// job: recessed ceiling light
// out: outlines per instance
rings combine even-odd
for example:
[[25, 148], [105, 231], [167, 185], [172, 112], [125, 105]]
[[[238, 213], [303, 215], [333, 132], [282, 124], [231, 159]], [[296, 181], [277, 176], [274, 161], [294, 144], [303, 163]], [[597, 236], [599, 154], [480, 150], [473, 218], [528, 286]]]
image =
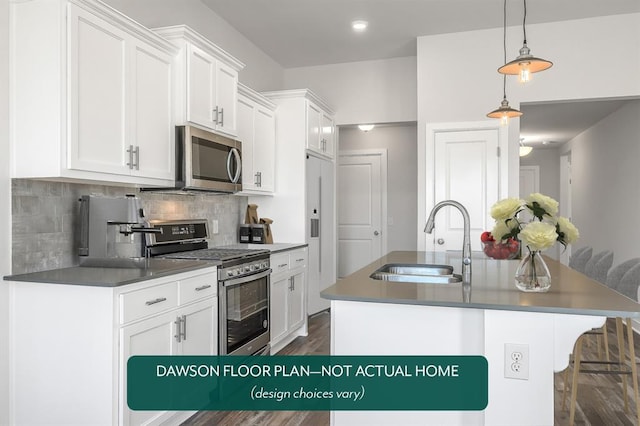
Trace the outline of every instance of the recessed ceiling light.
[[374, 127], [374, 125], [372, 124], [360, 124], [362, 125], [358, 125], [358, 127], [361, 131], [366, 132], [367, 132], [373, 129]]
[[352, 29], [357, 32], [361, 32], [365, 31], [368, 26], [368, 22], [363, 20], [356, 20], [351, 23], [352, 25]]

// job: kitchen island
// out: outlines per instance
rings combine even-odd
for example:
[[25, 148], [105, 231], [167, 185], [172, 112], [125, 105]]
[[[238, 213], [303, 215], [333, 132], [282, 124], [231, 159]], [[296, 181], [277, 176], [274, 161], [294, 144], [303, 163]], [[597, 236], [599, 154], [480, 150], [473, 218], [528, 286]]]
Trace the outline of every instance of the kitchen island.
[[[323, 297], [331, 300], [331, 355], [483, 355], [488, 361], [489, 403], [484, 411], [332, 411], [332, 424], [427, 424], [490, 425], [553, 425], [553, 374], [566, 368], [575, 342], [582, 333], [594, 327], [602, 326], [607, 317], [640, 317], [640, 305], [626, 297], [551, 259], [546, 258], [552, 278], [552, 288], [546, 293], [525, 293], [516, 289], [513, 278], [519, 261], [492, 260], [479, 253], [472, 256], [472, 278], [470, 286], [461, 284], [431, 284], [377, 280], [369, 277], [372, 273], [387, 264], [450, 264], [460, 273], [461, 252], [436, 253], [407, 251], [390, 253], [333, 285], [322, 293]], [[505, 378], [512, 363], [507, 354], [507, 344], [524, 345], [528, 352], [525, 364], [528, 379]]]

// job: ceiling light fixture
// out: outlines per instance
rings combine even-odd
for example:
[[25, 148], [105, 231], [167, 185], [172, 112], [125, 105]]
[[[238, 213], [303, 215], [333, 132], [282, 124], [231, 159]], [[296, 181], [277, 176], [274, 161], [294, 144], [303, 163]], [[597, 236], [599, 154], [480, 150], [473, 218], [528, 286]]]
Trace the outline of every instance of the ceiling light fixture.
[[[503, 126], [507, 125], [510, 118], [518, 117], [523, 115], [522, 112], [509, 106], [509, 103], [506, 97], [506, 75], [503, 75], [503, 99], [499, 108], [496, 109], [487, 114], [487, 117], [492, 118], [500, 119]], [[506, 62], [506, 8], [507, 10], [506, 0], [504, 0], [503, 15], [503, 45], [504, 59]]]
[[526, 26], [526, 19], [527, 11], [526, 0], [524, 0], [523, 29], [523, 38], [524, 36], [523, 46], [519, 52], [519, 56], [514, 60], [507, 63], [498, 69], [499, 73], [507, 75], [518, 75], [518, 78], [521, 83], [525, 83], [531, 80], [531, 74], [545, 70], [551, 67], [553, 63], [544, 59], [535, 57], [530, 54], [530, 50], [527, 45]]
[[362, 32], [366, 30], [368, 26], [368, 22], [363, 20], [354, 20], [356, 21], [352, 21], [351, 26], [352, 24], [352, 29], [357, 32]]
[[360, 124], [362, 125], [358, 125], [358, 127], [361, 131], [365, 132], [369, 132], [371, 130], [375, 127], [373, 124]]
[[525, 146], [523, 142], [524, 142], [524, 138], [520, 138], [519, 156], [522, 157], [526, 156], [532, 152], [533, 148], [530, 146]]

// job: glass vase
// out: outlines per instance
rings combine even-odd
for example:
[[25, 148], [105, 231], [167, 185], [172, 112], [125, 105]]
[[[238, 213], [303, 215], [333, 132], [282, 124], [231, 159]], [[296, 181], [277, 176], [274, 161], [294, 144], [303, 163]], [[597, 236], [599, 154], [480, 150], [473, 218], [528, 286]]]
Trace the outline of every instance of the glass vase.
[[518, 289], [525, 292], [544, 292], [548, 291], [551, 285], [551, 277], [547, 266], [539, 251], [532, 251], [527, 248], [525, 256], [521, 260], [515, 275], [515, 284]]

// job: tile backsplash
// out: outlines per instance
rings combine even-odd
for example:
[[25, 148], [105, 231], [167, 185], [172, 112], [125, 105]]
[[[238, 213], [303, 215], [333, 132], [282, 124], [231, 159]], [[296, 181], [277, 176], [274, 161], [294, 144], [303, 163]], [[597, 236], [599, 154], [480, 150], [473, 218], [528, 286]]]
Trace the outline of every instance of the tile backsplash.
[[[209, 220], [210, 246], [233, 244], [238, 242], [237, 229], [244, 217], [248, 197], [232, 195], [162, 193], [152, 192], [139, 192], [134, 188], [43, 181], [26, 179], [12, 179], [12, 273], [16, 274], [78, 265], [79, 224], [79, 198], [83, 195], [98, 194], [108, 196], [124, 196], [132, 193], [139, 197], [143, 208], [148, 219], [169, 219], [204, 218]], [[214, 236], [211, 221], [218, 220], [219, 233]]]

